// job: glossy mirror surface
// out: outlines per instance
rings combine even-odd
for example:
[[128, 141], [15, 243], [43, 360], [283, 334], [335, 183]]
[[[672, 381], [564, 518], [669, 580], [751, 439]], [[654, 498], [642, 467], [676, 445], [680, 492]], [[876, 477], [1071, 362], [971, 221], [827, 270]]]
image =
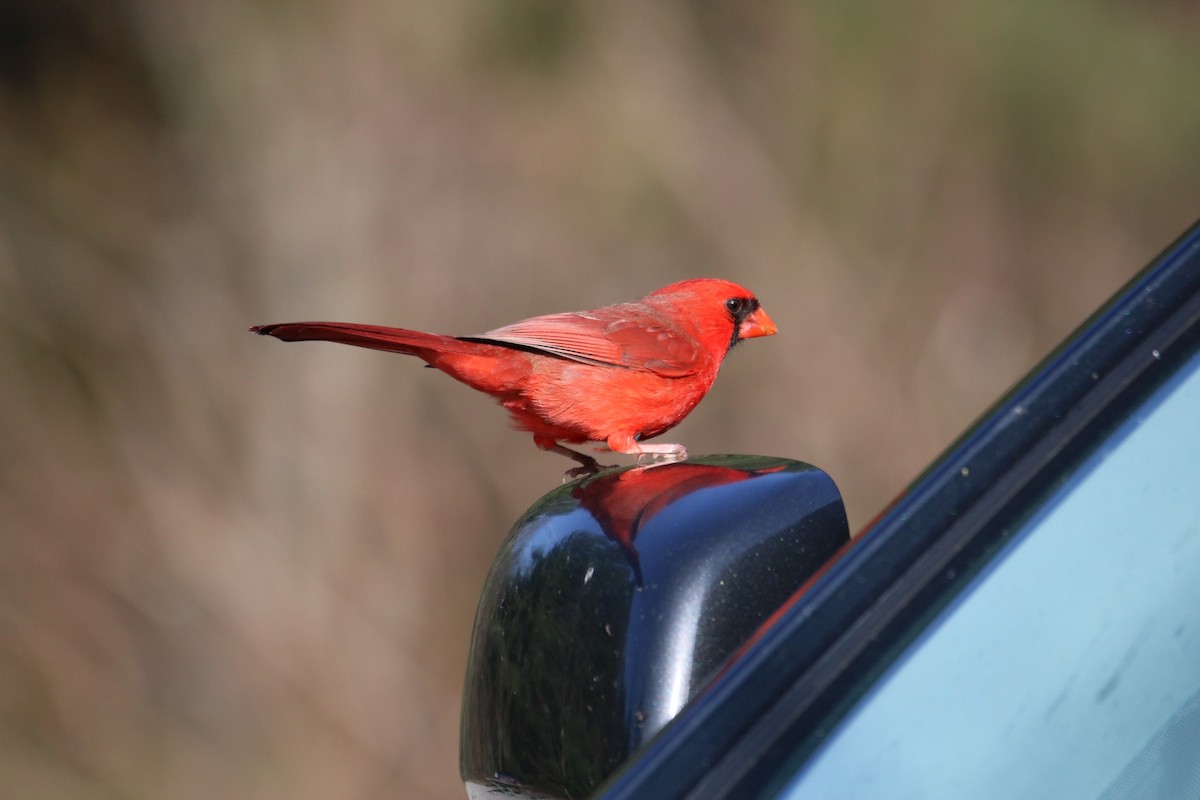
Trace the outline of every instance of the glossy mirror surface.
[[791, 460], [742, 456], [717, 456], [652, 467], [608, 471], [555, 489], [532, 506], [504, 542], [486, 582], [476, 620], [464, 697], [461, 763], [463, 777], [476, 795], [498, 787], [531, 789], [562, 797], [584, 797], [644, 741], [661, 729], [755, 629], [849, 539], [844, 509], [834, 482], [819, 469]]

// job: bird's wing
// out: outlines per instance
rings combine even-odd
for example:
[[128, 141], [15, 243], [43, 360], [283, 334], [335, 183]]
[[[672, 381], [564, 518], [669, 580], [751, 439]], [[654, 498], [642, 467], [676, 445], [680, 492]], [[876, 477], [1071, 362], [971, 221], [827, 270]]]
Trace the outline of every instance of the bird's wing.
[[525, 348], [581, 362], [647, 370], [666, 377], [683, 377], [698, 372], [705, 354], [696, 340], [672, 325], [647, 313], [641, 307], [631, 304], [628, 308], [606, 307], [603, 314], [594, 312], [551, 314], [520, 321], [478, 336], [462, 338], [470, 340]]

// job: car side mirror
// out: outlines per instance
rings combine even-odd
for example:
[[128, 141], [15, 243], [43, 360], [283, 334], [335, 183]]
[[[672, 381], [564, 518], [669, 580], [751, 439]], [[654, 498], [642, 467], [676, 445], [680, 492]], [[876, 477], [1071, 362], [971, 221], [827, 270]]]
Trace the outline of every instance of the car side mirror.
[[535, 503], [510, 531], [486, 579], [474, 625], [463, 699], [460, 766], [469, 797], [583, 797], [590, 793], [639, 747], [668, 723], [738, 648], [850, 538], [843, 502], [830, 476], [813, 466], [785, 459], [745, 456], [715, 456], [650, 467], [608, 471], [559, 487]]

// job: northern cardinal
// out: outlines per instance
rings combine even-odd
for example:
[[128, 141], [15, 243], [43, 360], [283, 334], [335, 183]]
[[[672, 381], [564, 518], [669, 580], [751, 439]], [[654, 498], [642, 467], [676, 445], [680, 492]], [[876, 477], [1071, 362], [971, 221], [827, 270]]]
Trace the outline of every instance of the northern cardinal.
[[570, 457], [582, 465], [568, 475], [599, 471], [597, 460], [559, 444], [593, 442], [620, 453], [682, 461], [688, 454], [681, 444], [647, 444], [642, 441], [659, 435], [678, 424], [708, 392], [728, 351], [742, 339], [772, 335], [778, 329], [751, 292], [729, 281], [695, 278], [666, 286], [635, 302], [611, 305], [587, 311], [536, 316], [477, 336], [449, 336], [381, 326], [331, 322], [298, 322], [253, 326], [250, 331], [288, 341], [323, 340], [415, 356], [469, 386], [490, 395], [509, 411], [514, 427], [532, 433], [537, 447]]

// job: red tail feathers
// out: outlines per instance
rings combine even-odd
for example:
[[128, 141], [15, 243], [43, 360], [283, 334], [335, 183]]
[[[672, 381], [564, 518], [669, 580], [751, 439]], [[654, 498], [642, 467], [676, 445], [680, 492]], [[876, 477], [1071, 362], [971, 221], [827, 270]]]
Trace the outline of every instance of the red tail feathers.
[[254, 326], [249, 331], [263, 335], [269, 335], [287, 342], [314, 340], [334, 342], [378, 350], [414, 355], [429, 351], [470, 353], [478, 349], [478, 345], [447, 336], [391, 327], [335, 322], [297, 322]]

